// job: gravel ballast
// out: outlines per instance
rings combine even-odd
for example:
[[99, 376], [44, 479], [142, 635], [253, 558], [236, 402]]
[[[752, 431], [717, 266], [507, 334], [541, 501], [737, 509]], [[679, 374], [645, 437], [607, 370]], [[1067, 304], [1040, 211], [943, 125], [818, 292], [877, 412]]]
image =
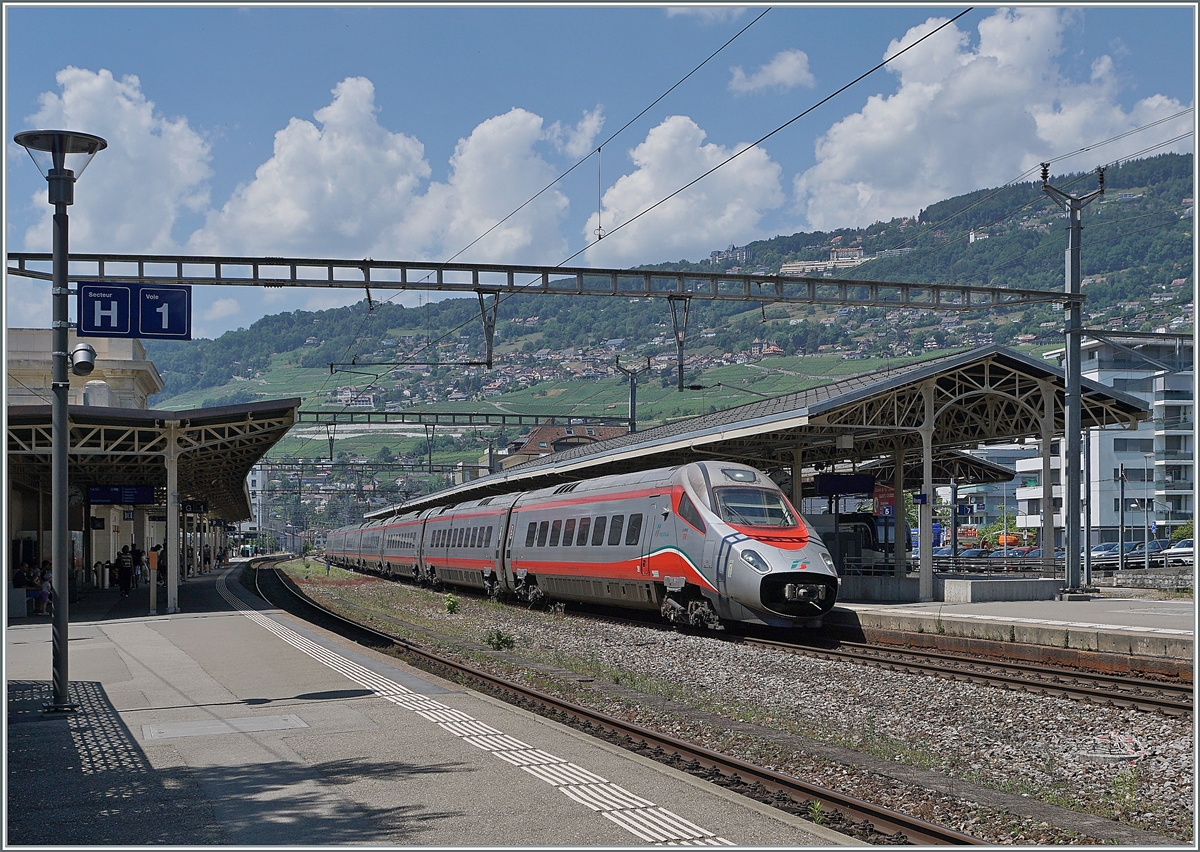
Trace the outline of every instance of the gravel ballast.
[[437, 592], [334, 569], [332, 576], [294, 562], [288, 573], [313, 600], [444, 654], [613, 715], [779, 771], [1003, 844], [1190, 844], [1193, 836], [1194, 743], [1192, 718], [1173, 718], [771, 650], [705, 636], [580, 617], [558, 611], [534, 611], [469, 596]]

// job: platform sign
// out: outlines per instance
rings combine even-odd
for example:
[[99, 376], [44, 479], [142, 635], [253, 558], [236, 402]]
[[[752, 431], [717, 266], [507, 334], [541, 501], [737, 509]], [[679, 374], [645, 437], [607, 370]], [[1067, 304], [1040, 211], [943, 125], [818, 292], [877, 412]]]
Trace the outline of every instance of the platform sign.
[[182, 285], [143, 286], [138, 292], [138, 337], [153, 339], [173, 339], [190, 340], [191, 296], [191, 287]]
[[191, 302], [191, 287], [186, 285], [107, 284], [100, 282], [81, 282], [78, 286], [77, 319], [77, 333], [79, 337], [133, 338], [190, 340]]
[[81, 283], [78, 287], [78, 336], [130, 337], [134, 328], [133, 315], [136, 306], [134, 299], [134, 285], [107, 285], [99, 283]]

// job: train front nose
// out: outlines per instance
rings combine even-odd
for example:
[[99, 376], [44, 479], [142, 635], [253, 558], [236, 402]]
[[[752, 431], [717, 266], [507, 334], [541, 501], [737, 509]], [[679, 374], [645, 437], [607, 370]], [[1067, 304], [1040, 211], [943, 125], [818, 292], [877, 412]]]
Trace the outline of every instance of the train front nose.
[[811, 617], [820, 615], [831, 610], [837, 598], [838, 580], [832, 558], [824, 548], [809, 546], [801, 553], [776, 550], [772, 548], [746, 546], [736, 555], [739, 571], [734, 573], [737, 578], [732, 590], [734, 598], [754, 609], [765, 610], [790, 617]]

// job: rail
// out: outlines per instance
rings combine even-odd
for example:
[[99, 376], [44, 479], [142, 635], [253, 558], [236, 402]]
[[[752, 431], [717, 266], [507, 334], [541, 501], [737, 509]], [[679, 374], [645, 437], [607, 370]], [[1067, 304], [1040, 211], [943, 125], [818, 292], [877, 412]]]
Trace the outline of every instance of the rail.
[[[305, 596], [277, 571], [271, 571], [295, 602], [346, 628], [394, 646], [411, 658], [449, 673], [454, 678], [465, 677], [518, 698], [522, 704], [534, 706], [553, 717], [572, 722], [587, 733], [620, 742], [627, 748], [662, 761], [668, 755], [678, 755], [670, 764], [687, 767], [690, 772], [711, 778], [714, 772], [722, 777], [723, 786], [747, 785], [779, 802], [786, 800], [818, 802], [825, 812], [834, 811], [854, 823], [866, 822], [889, 842], [899, 835], [914, 845], [988, 845], [981, 839], [779, 773], [563, 700], [523, 685], [503, 679], [442, 656], [326, 609]], [[256, 571], [255, 583], [258, 594], [266, 600], [271, 600], [261, 589]]]

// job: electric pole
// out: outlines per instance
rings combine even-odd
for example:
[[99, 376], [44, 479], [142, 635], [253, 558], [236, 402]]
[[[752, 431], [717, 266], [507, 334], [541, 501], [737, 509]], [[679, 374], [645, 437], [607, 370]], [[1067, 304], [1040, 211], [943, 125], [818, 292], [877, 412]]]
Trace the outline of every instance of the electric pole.
[[[1079, 589], [1081, 576], [1080, 502], [1081, 416], [1081, 238], [1082, 232], [1081, 209], [1104, 192], [1104, 168], [1097, 168], [1099, 188], [1078, 198], [1048, 185], [1049, 163], [1042, 163], [1042, 190], [1068, 213], [1068, 243], [1065, 260], [1066, 313], [1066, 388], [1064, 412], [1066, 450], [1062, 465], [1064, 497], [1063, 509], [1066, 567], [1065, 585], [1068, 590]], [[1043, 548], [1049, 547], [1053, 553], [1053, 542], [1042, 542]], [[1045, 509], [1053, 513], [1053, 504]], [[1050, 447], [1044, 447], [1043, 452], [1050, 452]]]
[[637, 378], [639, 374], [650, 369], [650, 360], [647, 356], [645, 367], [635, 370], [621, 366], [619, 362], [619, 355], [615, 360], [615, 367], [627, 376], [629, 381], [629, 433], [636, 433], [636, 398]]

